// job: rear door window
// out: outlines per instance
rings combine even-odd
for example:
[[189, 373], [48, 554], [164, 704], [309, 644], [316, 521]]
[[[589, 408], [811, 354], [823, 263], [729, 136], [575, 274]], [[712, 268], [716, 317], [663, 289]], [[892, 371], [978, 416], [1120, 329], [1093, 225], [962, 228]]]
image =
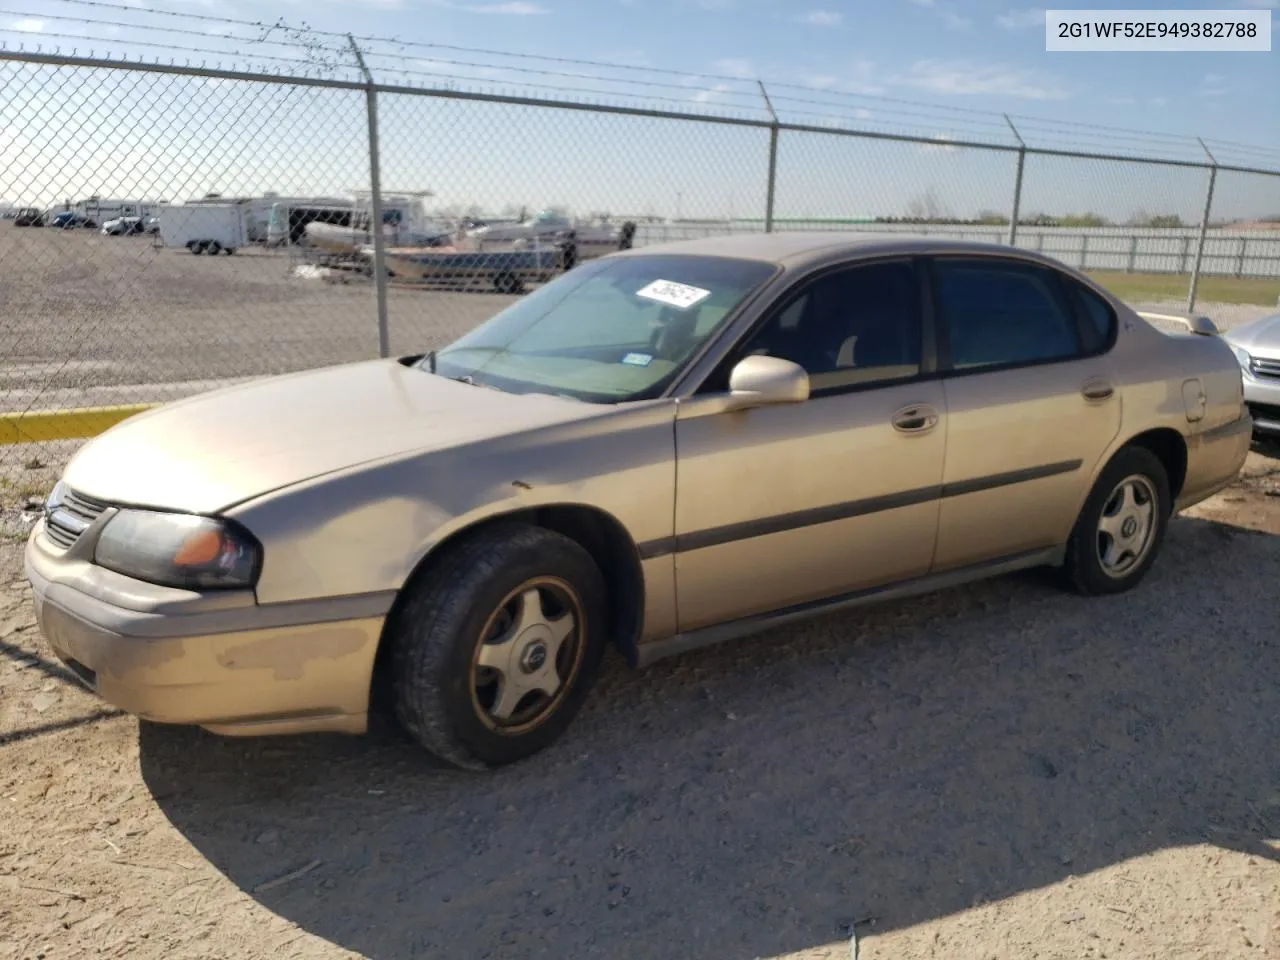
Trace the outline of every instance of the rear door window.
[[957, 371], [1029, 365], [1070, 359], [1081, 354], [1080, 332], [1067, 295], [1055, 272], [1034, 264], [987, 258], [939, 258], [933, 262], [939, 330], [951, 368]]

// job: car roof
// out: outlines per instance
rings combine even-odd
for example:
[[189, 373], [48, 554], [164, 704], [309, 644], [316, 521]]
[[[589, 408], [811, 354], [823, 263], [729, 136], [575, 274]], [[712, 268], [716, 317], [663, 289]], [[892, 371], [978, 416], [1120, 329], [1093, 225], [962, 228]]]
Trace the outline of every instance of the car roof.
[[[783, 231], [785, 232], [731, 234], [651, 244], [621, 252], [617, 256], [673, 255], [677, 254], [728, 257], [757, 260], [787, 267], [800, 267], [830, 259], [834, 255], [844, 253], [870, 256], [900, 254], [943, 253], [998, 253], [1025, 257], [1029, 253], [1000, 243], [959, 240], [923, 234], [862, 231]], [[1042, 260], [1032, 254], [1031, 259]]]

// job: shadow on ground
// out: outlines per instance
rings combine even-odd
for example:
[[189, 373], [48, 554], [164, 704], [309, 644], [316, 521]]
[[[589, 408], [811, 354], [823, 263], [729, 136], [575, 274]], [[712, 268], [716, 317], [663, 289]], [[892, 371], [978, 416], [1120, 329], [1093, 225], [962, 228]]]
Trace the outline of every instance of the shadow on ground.
[[1029, 574], [820, 621], [659, 665], [639, 675], [612, 664], [587, 709], [561, 745], [531, 762], [482, 776], [435, 769], [413, 746], [395, 738], [226, 741], [194, 731], [143, 725], [141, 755], [145, 780], [170, 821], [214, 864], [264, 905], [320, 937], [372, 957], [763, 957], [832, 942], [873, 916], [876, 931], [912, 925], [1175, 845], [1210, 843], [1277, 860], [1268, 838], [1280, 837], [1280, 606], [1270, 588], [1280, 581], [1280, 539], [1189, 518], [1175, 521], [1161, 561], [1139, 590], [1121, 598], [1080, 600]]

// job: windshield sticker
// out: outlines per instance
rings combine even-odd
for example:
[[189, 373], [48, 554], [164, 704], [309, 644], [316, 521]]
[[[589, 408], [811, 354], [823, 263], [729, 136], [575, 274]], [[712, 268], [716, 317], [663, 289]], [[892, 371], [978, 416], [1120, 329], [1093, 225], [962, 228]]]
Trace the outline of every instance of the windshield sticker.
[[628, 353], [622, 358], [621, 362], [625, 364], [640, 366], [648, 366], [652, 361], [652, 355], [643, 353]]
[[710, 295], [711, 291], [677, 282], [658, 279], [638, 291], [636, 295], [681, 309], [687, 309]]

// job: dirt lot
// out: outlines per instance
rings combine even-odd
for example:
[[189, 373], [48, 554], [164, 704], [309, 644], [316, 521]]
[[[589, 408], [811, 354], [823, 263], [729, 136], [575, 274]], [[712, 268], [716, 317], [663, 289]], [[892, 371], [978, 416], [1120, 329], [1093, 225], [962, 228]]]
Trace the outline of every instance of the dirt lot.
[[[295, 261], [286, 254], [252, 250], [214, 257], [155, 247], [150, 237], [104, 237], [94, 231], [16, 228], [7, 222], [0, 226], [0, 334], [6, 346], [0, 369], [0, 410], [24, 408], [39, 393], [34, 409], [92, 402], [94, 392], [127, 385], [171, 384], [270, 374], [377, 356], [378, 341], [373, 288], [367, 281], [346, 286], [289, 276]], [[393, 288], [388, 307], [393, 349], [408, 351], [442, 346], [511, 300], [492, 292], [431, 292]], [[120, 391], [125, 398], [140, 392]]]
[[0, 546], [0, 955], [24, 958], [649, 957], [848, 957], [853, 934], [864, 958], [1256, 958], [1280, 956], [1280, 568], [1280, 448], [1255, 451], [1239, 484], [1174, 522], [1162, 558], [1139, 590], [1121, 598], [1080, 600], [1028, 574], [821, 620], [680, 658], [635, 675], [614, 658], [584, 713], [559, 746], [527, 763], [485, 776], [441, 771], [397, 735], [240, 741], [120, 717], [68, 680], [35, 631], [14, 545]]

